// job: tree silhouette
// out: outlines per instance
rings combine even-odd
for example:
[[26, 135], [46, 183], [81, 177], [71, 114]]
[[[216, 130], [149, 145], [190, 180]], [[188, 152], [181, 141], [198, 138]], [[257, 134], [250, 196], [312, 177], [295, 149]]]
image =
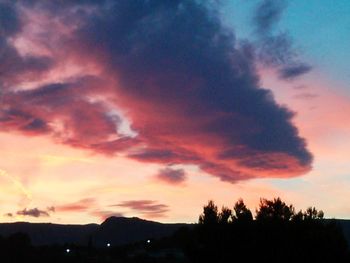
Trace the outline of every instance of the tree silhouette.
[[324, 212], [322, 210], [318, 211], [315, 207], [310, 207], [304, 212], [303, 217], [304, 215], [304, 220], [322, 219], [323, 219], [324, 215]]
[[256, 212], [256, 220], [273, 220], [288, 221], [292, 218], [295, 213], [295, 209], [292, 205], [288, 205], [279, 198], [274, 198], [273, 200], [261, 199], [260, 200], [259, 208]]
[[279, 197], [271, 200], [261, 198], [254, 220], [251, 211], [247, 208], [242, 199], [237, 200], [232, 211], [224, 206], [220, 212], [212, 200], [208, 202], [199, 218], [199, 225], [195, 227], [190, 238], [191, 231], [186, 239], [193, 243], [186, 243], [188, 251], [189, 262], [228, 262], [228, 259], [232, 259], [232, 255], [249, 255], [249, 261], [260, 262], [297, 262], [301, 261], [312, 262], [324, 262], [328, 263], [339, 262], [350, 262], [348, 246], [342, 230], [335, 221], [323, 220], [324, 214], [322, 210], [311, 207], [304, 211], [295, 212], [294, 205], [284, 203]]
[[223, 206], [220, 213], [219, 212], [218, 221], [221, 224], [226, 224], [230, 223], [230, 219], [232, 216], [232, 210], [227, 207]]
[[213, 225], [219, 222], [218, 208], [217, 207], [212, 200], [209, 200], [207, 205], [203, 207], [203, 212], [199, 217], [199, 224], [212, 225]]
[[235, 214], [233, 217], [234, 220], [243, 221], [252, 221], [253, 219], [252, 213], [251, 212], [246, 206], [244, 203], [243, 199], [239, 199], [235, 204], [234, 206], [234, 210]]
[[295, 212], [291, 219], [292, 221], [296, 222], [300, 222], [304, 220], [304, 214], [302, 210], [299, 210], [296, 214]]

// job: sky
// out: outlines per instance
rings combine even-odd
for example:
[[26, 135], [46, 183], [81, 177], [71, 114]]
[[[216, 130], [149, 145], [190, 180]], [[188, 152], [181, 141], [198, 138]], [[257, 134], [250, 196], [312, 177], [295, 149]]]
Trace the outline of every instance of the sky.
[[134, 216], [162, 222], [196, 222], [204, 204], [209, 200], [231, 207], [241, 197], [253, 212], [261, 199], [279, 197], [301, 210], [313, 205], [323, 210], [328, 218], [350, 218], [350, 120], [350, 78], [348, 72], [350, 57], [350, 3], [345, 0], [332, 1], [244, 0], [199, 1], [191, 0], [80, 0], [76, 1], [54, 0], [0, 0], [0, 222], [24, 221], [85, 224], [93, 222], [100, 223], [110, 216]]

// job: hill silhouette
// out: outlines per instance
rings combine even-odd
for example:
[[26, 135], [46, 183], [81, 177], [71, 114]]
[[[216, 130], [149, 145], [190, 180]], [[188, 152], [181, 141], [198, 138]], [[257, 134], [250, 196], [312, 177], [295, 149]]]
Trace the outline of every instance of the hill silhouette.
[[61, 245], [71, 243], [84, 246], [91, 242], [96, 246], [105, 246], [107, 242], [117, 246], [149, 239], [160, 238], [171, 235], [180, 228], [187, 225], [185, 224], [166, 224], [142, 219], [135, 217], [130, 218], [122, 217], [109, 217], [101, 224], [73, 225], [67, 225], [47, 223], [30, 223], [26, 222], [6, 223], [0, 223], [0, 235], [5, 237], [20, 232], [28, 234], [33, 245], [37, 246], [58, 244]]
[[[30, 223], [26, 222], [4, 223], [0, 223], [0, 235], [5, 237], [20, 232], [28, 234], [31, 239], [32, 244], [36, 246], [57, 244], [60, 245], [69, 243], [73, 243], [79, 245], [86, 245], [92, 241], [97, 246], [105, 246], [107, 242], [117, 245], [122, 245], [147, 239], [160, 238], [171, 235], [183, 226], [192, 226], [188, 224], [166, 224], [142, 219], [135, 217], [130, 218], [124, 217], [110, 217], [100, 224], [88, 224], [84, 225], [43, 223]], [[342, 219], [333, 219], [341, 227], [348, 242], [350, 245], [350, 220]]]
[[185, 224], [165, 224], [157, 222], [151, 221], [146, 220], [135, 217], [131, 218], [119, 217], [110, 217], [103, 222], [98, 228], [96, 232], [91, 236], [95, 246], [105, 246], [106, 242], [111, 243], [115, 245], [121, 245], [136, 242], [143, 240], [150, 239], [156, 239], [172, 235], [176, 231], [180, 228], [187, 225]]

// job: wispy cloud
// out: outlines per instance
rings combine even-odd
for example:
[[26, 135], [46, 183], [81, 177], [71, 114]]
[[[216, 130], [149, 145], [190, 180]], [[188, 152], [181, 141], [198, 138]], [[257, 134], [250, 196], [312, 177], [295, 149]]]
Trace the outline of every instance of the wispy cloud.
[[152, 218], [160, 217], [164, 217], [169, 210], [169, 208], [167, 205], [156, 202], [158, 201], [150, 200], [130, 200], [128, 201], [124, 201], [118, 204], [111, 206], [128, 208], [135, 212], [139, 213], [144, 216]]
[[79, 201], [66, 204], [58, 205], [54, 207], [55, 211], [60, 212], [79, 212], [86, 211], [94, 207], [95, 203], [95, 199], [93, 198], [86, 198], [79, 200]]
[[305, 93], [301, 93], [294, 96], [294, 98], [298, 99], [309, 100], [314, 99], [320, 96], [316, 95], [318, 94], [307, 92], [303, 92]]
[[280, 30], [276, 30], [278, 24], [283, 15], [284, 10], [287, 8], [288, 1], [284, 0], [274, 1], [276, 0], [263, 0], [258, 2], [252, 19], [257, 37], [256, 47], [260, 61], [266, 65], [276, 68], [278, 72], [278, 76], [282, 79], [287, 80], [292, 80], [312, 70], [312, 66], [304, 62], [300, 61], [299, 52], [294, 47], [292, 37], [286, 32], [281, 32]]
[[23, 195], [29, 202], [32, 200], [32, 196], [31, 192], [27, 189], [26, 188], [22, 183], [22, 182], [15, 177], [11, 175], [5, 171], [1, 169], [0, 170], [0, 176], [6, 178], [12, 182], [15, 186]]

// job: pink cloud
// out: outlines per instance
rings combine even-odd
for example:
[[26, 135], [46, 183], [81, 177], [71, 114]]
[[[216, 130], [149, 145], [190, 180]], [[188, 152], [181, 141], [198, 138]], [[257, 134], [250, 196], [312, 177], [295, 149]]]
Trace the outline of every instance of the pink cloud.
[[82, 199], [76, 202], [66, 204], [55, 206], [55, 211], [62, 212], [79, 212], [88, 210], [92, 208], [95, 204], [95, 199], [93, 198], [84, 198], [86, 199]]
[[128, 208], [136, 212], [140, 213], [144, 216], [151, 218], [164, 217], [169, 210], [169, 208], [167, 205], [156, 202], [158, 201], [150, 200], [132, 200], [128, 201], [124, 201], [118, 204], [112, 206]]
[[[261, 88], [249, 46], [237, 47], [233, 37], [225, 31], [217, 18], [207, 10], [198, 5], [185, 4], [176, 16], [169, 18], [165, 10], [176, 11], [177, 6], [160, 4], [150, 9], [146, 1], [138, 7], [139, 11], [124, 17], [119, 10], [129, 12], [128, 4], [120, 6], [116, 3], [108, 8], [99, 8], [93, 4], [73, 7], [69, 4], [62, 6], [35, 4], [43, 16], [56, 18], [51, 28], [45, 27], [28, 14], [28, 24], [33, 23], [47, 34], [47, 38], [30, 30], [27, 37], [39, 45], [50, 47], [46, 50], [55, 61], [49, 72], [59, 72], [58, 67], [75, 65], [82, 69], [93, 66], [94, 70], [68, 77], [63, 74], [60, 80], [57, 75], [54, 82], [41, 83], [29, 90], [11, 88], [3, 94], [4, 103], [0, 110], [1, 130], [6, 131], [17, 131], [30, 135], [49, 135], [58, 142], [108, 155], [122, 153], [130, 158], [143, 162], [153, 162], [167, 165], [178, 164], [195, 164], [204, 171], [229, 182], [264, 177], [289, 177], [303, 174], [311, 170], [312, 155], [292, 122], [293, 113], [275, 102], [271, 92]], [[138, 137], [125, 135], [118, 132], [123, 119], [115, 111], [121, 107]], [[164, 19], [157, 28], [152, 27], [154, 19]], [[26, 6], [26, 14], [39, 11]], [[210, 30], [198, 27], [198, 23], [207, 24]], [[80, 209], [79, 205], [71, 209]], [[76, 13], [77, 8], [82, 12]]]

